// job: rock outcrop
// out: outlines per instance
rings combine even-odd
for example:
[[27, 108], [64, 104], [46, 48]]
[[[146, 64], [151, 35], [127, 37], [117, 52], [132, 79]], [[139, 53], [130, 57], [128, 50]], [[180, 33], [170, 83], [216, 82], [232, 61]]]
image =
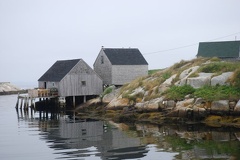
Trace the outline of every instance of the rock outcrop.
[[212, 86], [221, 85], [226, 85], [230, 83], [227, 83], [227, 81], [233, 74], [233, 72], [224, 72], [226, 73], [222, 73], [221, 75], [213, 77], [211, 80], [211, 84]]
[[13, 85], [9, 82], [0, 82], [0, 92], [7, 92], [20, 91], [21, 89], [20, 88]]
[[[201, 92], [205, 92], [205, 86], [209, 86], [210, 90], [215, 88], [210, 86], [229, 85], [233, 77], [235, 76], [236, 70], [229, 71], [229, 69], [222, 69], [222, 65], [226, 62], [218, 62], [200, 58], [186, 63], [182, 62], [173, 66], [160, 71], [158, 73], [137, 79], [119, 89], [113, 88], [111, 93], [106, 94], [102, 98], [103, 103], [108, 104], [103, 108], [106, 110], [122, 110], [121, 114], [127, 115], [129, 113], [144, 113], [157, 112], [165, 117], [183, 118], [196, 119], [203, 119], [212, 114], [213, 115], [221, 116], [226, 115], [240, 115], [240, 100], [237, 102], [237, 98], [231, 95], [231, 98], [223, 100], [217, 100], [213, 101], [214, 97], [206, 88], [207, 95], [213, 96], [207, 100], [203, 93], [199, 94], [204, 97], [197, 97], [197, 91]], [[187, 95], [184, 95], [180, 92], [183, 90], [178, 90], [179, 88], [191, 91], [183, 93]], [[173, 92], [173, 95], [167, 91], [172, 87]], [[179, 86], [190, 85], [185, 87], [173, 87], [174, 85]], [[215, 73], [211, 73], [210, 71], [216, 71]], [[198, 88], [204, 87], [203, 90]], [[232, 67], [232, 64], [228, 65]], [[171, 97], [175, 97], [172, 100]]]

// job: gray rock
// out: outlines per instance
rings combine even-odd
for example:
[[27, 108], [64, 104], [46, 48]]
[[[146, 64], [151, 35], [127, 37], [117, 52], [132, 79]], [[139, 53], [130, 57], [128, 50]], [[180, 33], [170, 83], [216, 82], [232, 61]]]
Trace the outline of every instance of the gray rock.
[[138, 111], [159, 111], [157, 110], [161, 107], [160, 106], [163, 102], [163, 97], [158, 98], [154, 99], [153, 100], [141, 103], [136, 103], [135, 106], [136, 107]]
[[177, 83], [176, 81], [175, 85], [180, 86], [186, 85], [187, 79], [188, 78], [182, 78], [184, 79], [180, 79]]
[[173, 75], [162, 83], [164, 85], [171, 85], [173, 80], [176, 78], [177, 74], [175, 74]]
[[234, 109], [234, 112], [239, 112], [240, 114], [240, 100], [239, 100], [236, 105]]
[[169, 85], [161, 84], [158, 89], [158, 93], [162, 93], [169, 89]]
[[143, 88], [141, 87], [136, 88], [130, 95], [133, 96], [139, 94], [139, 93], [144, 95], [145, 92]]
[[181, 79], [179, 81], [175, 83], [175, 85], [180, 86], [182, 86], [186, 84], [187, 83], [187, 79], [189, 76], [190, 75], [198, 70], [199, 66], [196, 66], [189, 68], [185, 70], [179, 75], [179, 79]]
[[130, 106], [129, 101], [128, 99], [124, 98], [114, 98], [106, 107], [106, 109], [114, 109], [112, 110], [119, 109], [123, 109], [125, 107], [129, 107]]
[[189, 114], [190, 113], [193, 111], [191, 108], [183, 107], [179, 107], [175, 110], [178, 110], [178, 117], [182, 117], [186, 118]]
[[6, 92], [13, 91], [17, 91], [21, 90], [21, 89], [13, 85], [9, 82], [0, 82], [0, 92]]
[[229, 103], [229, 107], [230, 109], [234, 109], [236, 105], [236, 102], [234, 101], [230, 101]]
[[169, 101], [163, 101], [162, 103], [164, 107], [164, 108], [168, 109], [172, 109], [176, 106], [176, 102], [172, 100], [167, 100]]
[[120, 89], [117, 89], [113, 88], [112, 92], [108, 94], [107, 94], [102, 98], [102, 102], [107, 103], [111, 102], [115, 97], [116, 99], [116, 97], [119, 93]]
[[214, 86], [218, 84], [221, 85], [227, 85], [228, 84], [227, 81], [233, 74], [233, 72], [224, 72], [226, 73], [222, 73], [221, 75], [213, 77], [211, 80], [211, 85]]
[[187, 84], [193, 87], [194, 88], [198, 88], [202, 87], [206, 85], [210, 85], [210, 83], [211, 77], [207, 76], [201, 76], [199, 77], [188, 78], [187, 80]]
[[194, 104], [200, 104], [205, 103], [205, 100], [201, 98], [198, 98], [196, 99]]
[[193, 106], [193, 113], [195, 118], [202, 118], [207, 116], [207, 110], [201, 106], [203, 105], [201, 104], [197, 104]]
[[185, 70], [180, 74], [179, 79], [187, 78], [189, 75], [197, 71], [199, 67], [200, 66], [196, 66], [189, 68]]
[[229, 100], [221, 100], [217, 101], [213, 101], [211, 105], [211, 112], [220, 114], [224, 114], [224, 112], [228, 112], [229, 110]]
[[180, 108], [184, 107], [187, 108], [191, 108], [194, 102], [194, 99], [192, 98], [188, 99], [186, 99], [182, 101], [178, 101], [176, 104], [176, 108]]

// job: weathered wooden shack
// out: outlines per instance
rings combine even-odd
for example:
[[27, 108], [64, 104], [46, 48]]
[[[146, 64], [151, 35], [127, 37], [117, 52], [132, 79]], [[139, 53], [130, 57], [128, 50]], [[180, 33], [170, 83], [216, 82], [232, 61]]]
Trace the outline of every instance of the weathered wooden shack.
[[148, 75], [148, 64], [147, 62], [141, 53], [137, 48], [102, 48], [96, 59], [94, 63], [94, 69], [97, 74], [103, 79], [103, 84], [106, 85], [113, 85], [120, 86], [133, 80], [139, 77]]
[[199, 45], [198, 50], [197, 57], [217, 57], [224, 60], [240, 60], [240, 41], [220, 41], [218, 42], [200, 42]]
[[54, 63], [38, 80], [38, 87], [40, 88], [47, 89], [56, 88], [58, 92], [58, 96], [63, 97], [72, 97], [75, 99], [76, 96], [80, 96], [85, 102], [89, 95], [90, 96], [99, 95], [102, 93], [103, 89], [103, 82], [102, 80], [95, 72], [84, 60], [80, 59], [75, 59], [71, 60], [60, 60]]

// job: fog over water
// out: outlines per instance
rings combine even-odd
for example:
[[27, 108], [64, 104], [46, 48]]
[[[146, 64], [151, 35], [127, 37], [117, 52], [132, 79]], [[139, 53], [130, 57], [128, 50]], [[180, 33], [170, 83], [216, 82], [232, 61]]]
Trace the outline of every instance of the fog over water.
[[96, 0], [73, 0], [69, 1], [63, 0], [0, 0], [0, 82], [27, 82], [32, 83], [37, 81], [55, 61], [59, 60], [81, 58], [92, 66], [102, 46], [107, 47], [119, 48], [126, 47], [139, 48], [149, 64], [149, 69], [156, 69], [168, 67], [181, 60], [187, 60], [196, 57], [199, 42], [204, 41], [213, 41], [240, 40], [240, 23], [239, 18], [240, 12], [239, 8], [240, 4], [240, 0], [210, 0], [184, 0], [180, 1], [176, 0], [162, 1], [164, 0], [152, 0], [148, 1], [140, 0], [133, 0], [129, 1], [125, 0], [118, 1], [104, 0], [100, 1]]

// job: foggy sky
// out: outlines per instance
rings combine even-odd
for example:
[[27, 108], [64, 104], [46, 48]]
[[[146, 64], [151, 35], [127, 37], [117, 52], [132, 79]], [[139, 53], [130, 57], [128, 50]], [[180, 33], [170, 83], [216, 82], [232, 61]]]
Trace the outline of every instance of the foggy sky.
[[166, 1], [160, 0], [100, 0], [0, 0], [0, 81], [21, 82], [37, 82], [38, 78], [57, 60], [63, 60], [81, 58], [85, 61], [92, 67], [95, 60], [102, 46], [110, 48], [138, 48], [149, 63], [149, 69], [155, 69], [168, 67], [181, 60], [189, 60], [196, 56], [199, 42], [216, 40], [214, 41], [240, 40], [240, 0], [170, 0]]

